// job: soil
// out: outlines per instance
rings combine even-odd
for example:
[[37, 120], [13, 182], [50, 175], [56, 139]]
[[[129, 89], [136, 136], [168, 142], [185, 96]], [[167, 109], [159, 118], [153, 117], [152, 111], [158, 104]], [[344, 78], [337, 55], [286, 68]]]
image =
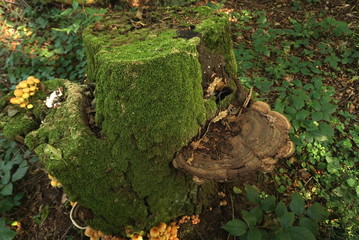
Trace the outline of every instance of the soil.
[[[35, 163], [30, 168], [25, 178], [18, 182], [15, 189], [26, 194], [20, 206], [16, 208], [6, 217], [20, 223], [18, 227], [13, 227], [18, 233], [15, 240], [62, 240], [69, 239], [78, 240], [87, 239], [80, 230], [76, 229], [72, 224], [69, 215], [71, 208], [66, 196], [61, 188], [55, 188], [51, 187], [47, 174], [39, 163]], [[221, 226], [234, 217], [239, 215], [241, 209], [248, 208], [242, 196], [233, 194], [233, 186], [243, 189], [245, 184], [255, 184], [262, 190], [266, 191], [266, 193], [276, 195], [276, 189], [273, 183], [264, 180], [263, 174], [255, 173], [251, 173], [242, 178], [230, 183], [219, 183], [218, 196], [212, 200], [212, 204], [204, 210], [200, 217], [200, 223], [196, 225], [188, 224], [182, 224], [180, 230], [180, 235], [182, 240], [226, 240], [234, 239], [225, 231], [221, 229]], [[293, 18], [300, 19], [304, 17], [303, 12], [307, 11], [322, 12], [324, 9], [338, 20], [350, 22], [358, 18], [354, 16], [358, 11], [358, 5], [355, 0], [339, 1], [334, 0], [322, 1], [324, 4], [308, 5], [304, 5], [302, 10], [296, 13], [291, 10], [292, 4], [292, 0], [282, 0], [278, 1], [270, 0], [228, 0], [225, 5], [225, 8], [236, 11], [249, 10], [266, 11], [267, 15], [268, 21], [280, 23], [282, 27], [289, 23], [288, 16]], [[359, 87], [353, 82], [332, 82], [332, 85], [337, 89], [340, 108], [346, 108], [345, 103], [354, 96], [357, 96]], [[93, 122], [93, 113], [90, 107], [88, 113]], [[354, 103], [359, 104], [357, 99]], [[93, 130], [98, 132], [98, 128]], [[355, 108], [351, 111], [355, 112]]]
[[74, 227], [69, 217], [69, 214], [71, 207], [65, 193], [63, 192], [62, 188], [55, 188], [50, 185], [50, 181], [47, 174], [39, 162], [32, 164], [25, 178], [16, 184], [15, 189], [20, 192], [24, 192], [26, 196], [20, 207], [14, 209], [9, 217], [20, 222], [20, 226], [13, 227], [18, 233], [15, 239], [18, 240], [57, 240], [68, 239], [67, 236], [71, 236], [75, 239], [81, 240], [86, 238], [81, 235], [83, 234]]

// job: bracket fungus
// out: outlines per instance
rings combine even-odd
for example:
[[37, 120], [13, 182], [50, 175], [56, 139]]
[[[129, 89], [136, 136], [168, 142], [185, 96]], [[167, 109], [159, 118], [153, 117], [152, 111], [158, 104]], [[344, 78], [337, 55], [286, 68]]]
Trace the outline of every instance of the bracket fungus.
[[[291, 126], [286, 117], [279, 113], [271, 110], [268, 104], [264, 102], [258, 101], [252, 104], [247, 111], [240, 115], [235, 120], [231, 120], [231, 130], [236, 135], [226, 135], [219, 138], [213, 137], [208, 132], [207, 142], [211, 140], [212, 144], [210, 148], [205, 146], [199, 148], [187, 147], [176, 156], [173, 161], [173, 166], [193, 176], [193, 180], [199, 184], [209, 180], [213, 180], [223, 182], [234, 180], [243, 174], [257, 170], [272, 171], [277, 158], [283, 158], [291, 156], [294, 152], [294, 143], [289, 139], [288, 132]], [[224, 120], [231, 117], [227, 116]]]

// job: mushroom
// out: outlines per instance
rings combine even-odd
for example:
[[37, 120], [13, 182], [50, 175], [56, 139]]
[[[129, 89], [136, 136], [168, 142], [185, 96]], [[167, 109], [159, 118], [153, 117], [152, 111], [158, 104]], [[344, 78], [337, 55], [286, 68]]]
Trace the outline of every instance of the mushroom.
[[[182, 150], [173, 160], [173, 166], [193, 176], [193, 180], [199, 185], [209, 180], [213, 180], [221, 182], [230, 181], [234, 180], [244, 174], [258, 170], [267, 171], [272, 171], [278, 158], [283, 158], [291, 156], [294, 152], [295, 146], [290, 140], [288, 134], [291, 126], [286, 117], [279, 113], [271, 110], [268, 104], [264, 102], [257, 101], [252, 104], [248, 110], [240, 115], [235, 122], [235, 126], [238, 130], [238, 134], [234, 136], [227, 135], [223, 137], [220, 144], [218, 139], [211, 139], [214, 141], [214, 147], [216, 151], [221, 150], [216, 156], [211, 155], [208, 150], [187, 148]], [[186, 161], [191, 157], [191, 161]]]

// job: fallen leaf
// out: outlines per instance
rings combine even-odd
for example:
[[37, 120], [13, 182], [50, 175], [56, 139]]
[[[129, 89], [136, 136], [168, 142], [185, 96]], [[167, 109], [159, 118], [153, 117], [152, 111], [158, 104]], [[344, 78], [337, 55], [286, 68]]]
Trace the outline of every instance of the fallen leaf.
[[219, 121], [228, 115], [228, 110], [224, 110], [224, 111], [219, 112], [217, 116], [212, 119], [214, 120], [212, 120], [214, 123]]

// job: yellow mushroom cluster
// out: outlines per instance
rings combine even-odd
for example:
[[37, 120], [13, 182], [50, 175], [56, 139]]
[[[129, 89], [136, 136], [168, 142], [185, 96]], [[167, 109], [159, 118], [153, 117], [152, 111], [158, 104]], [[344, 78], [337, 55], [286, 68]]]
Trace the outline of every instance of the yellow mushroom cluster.
[[189, 216], [186, 215], [182, 217], [178, 222], [180, 224], [190, 223], [194, 225], [198, 224], [200, 222], [199, 215], [195, 215]]
[[86, 234], [84, 235], [90, 238], [90, 240], [99, 240], [101, 236], [102, 237], [105, 235], [100, 231], [98, 231], [93, 229], [89, 227], [87, 227], [84, 234]]
[[150, 230], [150, 232], [147, 236], [149, 240], [179, 240], [179, 238], [177, 237], [179, 226], [175, 223], [177, 222], [172, 222], [168, 227], [166, 223], [160, 222], [156, 227], [152, 227]]
[[48, 173], [48, 178], [52, 181], [50, 183], [52, 187], [61, 187], [62, 186], [60, 182], [54, 177], [49, 174]]
[[15, 97], [10, 98], [10, 103], [13, 104], [18, 105], [22, 108], [29, 109], [33, 108], [33, 105], [29, 102], [29, 98], [35, 94], [38, 89], [38, 85], [41, 81], [33, 76], [29, 76], [26, 80], [22, 81], [17, 85], [15, 91], [14, 89], [14, 93]]

